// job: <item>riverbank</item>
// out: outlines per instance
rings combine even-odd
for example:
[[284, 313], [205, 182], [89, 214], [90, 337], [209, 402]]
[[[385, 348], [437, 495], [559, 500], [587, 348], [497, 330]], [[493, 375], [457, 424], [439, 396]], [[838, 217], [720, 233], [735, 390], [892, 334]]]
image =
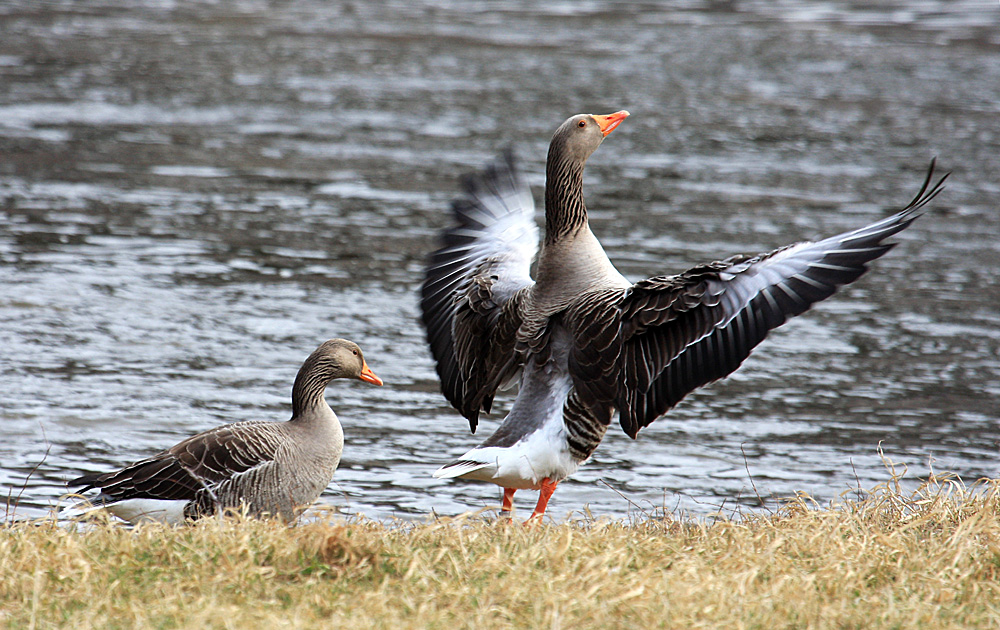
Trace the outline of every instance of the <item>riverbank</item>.
[[967, 488], [954, 480], [937, 480], [907, 494], [892, 481], [872, 489], [864, 498], [821, 509], [802, 496], [773, 513], [709, 522], [681, 522], [668, 518], [628, 522], [596, 520], [530, 527], [497, 524], [480, 515], [415, 524], [324, 519], [290, 528], [271, 522], [210, 519], [188, 527], [141, 526], [131, 530], [109, 522], [71, 528], [47, 521], [9, 525], [0, 534], [0, 618], [4, 627], [157, 628], [297, 627], [472, 628], [512, 627], [579, 628], [647, 627], [824, 628], [990, 627], [1000, 622], [1000, 489], [997, 481]]

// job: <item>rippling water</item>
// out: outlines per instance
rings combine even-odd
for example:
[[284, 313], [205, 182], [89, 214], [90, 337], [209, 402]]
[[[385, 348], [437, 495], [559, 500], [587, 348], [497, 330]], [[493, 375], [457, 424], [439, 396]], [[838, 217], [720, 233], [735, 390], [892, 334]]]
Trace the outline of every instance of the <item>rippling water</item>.
[[554, 128], [571, 113], [629, 109], [633, 114], [591, 159], [585, 178], [594, 229], [623, 273], [635, 279], [738, 253], [756, 252], [863, 224], [910, 200], [932, 155], [953, 177], [930, 213], [897, 239], [902, 243], [859, 282], [773, 334], [733, 377], [699, 391], [632, 441], [613, 428], [591, 462], [556, 492], [549, 509], [556, 518], [588, 505], [594, 515], [617, 517], [658, 507], [699, 515], [804, 491], [823, 501], [887, 478], [877, 447], [918, 474], [951, 469], [968, 481], [998, 475], [1000, 428], [1000, 8], [986, 2], [792, 2], [552, 3], [418, 2], [380, 3], [300, 2], [291, 7], [263, 2], [67, 2], [0, 2], [0, 473], [19, 516], [39, 515], [64, 492], [67, 477], [128, 464], [191, 434], [231, 420], [287, 418], [291, 381], [303, 358], [323, 339], [341, 335], [358, 341], [386, 387], [336, 381], [327, 394], [348, 436], [344, 459], [323, 501], [377, 518], [451, 514], [498, 503], [494, 485], [433, 480], [430, 472], [488, 435], [500, 413], [474, 436], [441, 396], [419, 324], [416, 295], [424, 258], [449, 220], [446, 208], [459, 174], [481, 165], [503, 146], [514, 145], [540, 194], [546, 145]]

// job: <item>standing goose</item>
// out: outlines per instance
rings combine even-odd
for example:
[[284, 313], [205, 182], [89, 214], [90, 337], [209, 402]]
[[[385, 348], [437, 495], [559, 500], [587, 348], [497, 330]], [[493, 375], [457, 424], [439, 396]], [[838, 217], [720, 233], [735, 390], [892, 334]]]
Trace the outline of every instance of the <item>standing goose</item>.
[[355, 343], [342, 339], [333, 339], [323, 343], [305, 360], [296, 377], [292, 391], [292, 418], [286, 422], [250, 421], [228, 424], [197, 434], [158, 454], [114, 472], [85, 475], [67, 483], [70, 487], [101, 488], [94, 504], [105, 506], [113, 514], [127, 521], [153, 520], [176, 523], [225, 510], [245, 508], [253, 516], [276, 515], [287, 521], [293, 520], [300, 511], [316, 500], [330, 482], [341, 458], [344, 440], [340, 422], [324, 398], [326, 386], [335, 378], [355, 378], [378, 385], [384, 384], [368, 366], [359, 347]]
[[[629, 113], [621, 111], [608, 115], [573, 115], [553, 135], [546, 162], [545, 233], [539, 250], [532, 195], [508, 153], [481, 174], [464, 179], [464, 195], [452, 204], [458, 225], [444, 232], [444, 247], [433, 253], [422, 288], [422, 317], [445, 397], [476, 429], [480, 411], [489, 412], [497, 389], [520, 378], [520, 390], [506, 418], [488, 440], [435, 472], [437, 478], [462, 477], [496, 483], [503, 488], [502, 513], [510, 514], [516, 489], [541, 490], [532, 518], [541, 517], [556, 486], [588, 459], [602, 439], [616, 409], [622, 429], [631, 438], [693, 390], [733, 372], [770, 331], [864, 274], [868, 264], [894, 247], [884, 240], [911, 225], [922, 207], [940, 192], [944, 177], [930, 187], [934, 162], [919, 193], [903, 210], [874, 224], [816, 242], [803, 242], [758, 255], [740, 255], [695, 267], [679, 275], [654, 277], [631, 284], [616, 270], [591, 230], [581, 188], [585, 161]], [[529, 266], [538, 254], [534, 280]]]

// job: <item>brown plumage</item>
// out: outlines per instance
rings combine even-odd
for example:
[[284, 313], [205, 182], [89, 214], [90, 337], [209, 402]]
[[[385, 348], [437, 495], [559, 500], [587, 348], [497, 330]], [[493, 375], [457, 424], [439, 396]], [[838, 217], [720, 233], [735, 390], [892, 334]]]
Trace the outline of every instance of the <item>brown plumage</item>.
[[359, 346], [347, 340], [333, 339], [322, 344], [305, 361], [297, 374], [292, 393], [292, 418], [286, 422], [249, 421], [225, 425], [197, 434], [154, 456], [113, 472], [85, 475], [67, 483], [70, 487], [99, 488], [102, 493], [93, 501], [128, 521], [148, 519], [175, 522], [232, 509], [245, 509], [253, 516], [271, 514], [289, 521], [317, 498], [330, 482], [340, 460], [344, 442], [340, 422], [325, 400], [324, 393], [329, 382], [338, 378], [355, 378], [379, 385], [383, 382], [369, 369]]
[[[613, 266], [590, 229], [582, 191], [583, 164], [608, 134], [629, 114], [622, 112], [605, 116], [577, 115], [564, 122], [552, 137], [546, 165], [545, 232], [539, 248], [531, 194], [508, 152], [479, 175], [465, 179], [463, 196], [452, 207], [459, 225], [445, 232], [444, 247], [433, 254], [422, 290], [422, 316], [446, 398], [468, 419], [474, 432], [480, 411], [489, 411], [496, 389], [522, 371], [519, 394], [503, 423], [487, 441], [434, 474], [439, 477], [465, 477], [493, 482], [505, 487], [505, 507], [518, 487], [543, 490], [535, 515], [541, 514], [554, 485], [573, 472], [598, 446], [616, 410], [622, 430], [632, 437], [698, 387], [732, 373], [769, 331], [861, 276], [869, 264], [894, 246], [884, 240], [909, 226], [923, 207], [940, 192], [944, 176], [932, 186], [933, 162], [919, 194], [900, 212], [862, 228], [816, 242], [799, 243], [759, 255], [740, 255], [696, 267], [681, 274], [629, 283]], [[537, 253], [534, 279], [528, 272]]]

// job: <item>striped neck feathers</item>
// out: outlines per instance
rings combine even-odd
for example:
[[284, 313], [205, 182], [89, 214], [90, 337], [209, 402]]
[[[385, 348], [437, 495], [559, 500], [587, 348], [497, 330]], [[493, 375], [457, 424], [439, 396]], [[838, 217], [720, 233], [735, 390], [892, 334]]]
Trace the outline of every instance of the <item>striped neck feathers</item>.
[[324, 397], [326, 387], [335, 376], [338, 367], [327, 357], [310, 357], [300, 369], [294, 382], [292, 393], [292, 421], [310, 417], [310, 412], [326, 406]]
[[568, 156], [555, 143], [550, 147], [546, 168], [545, 207], [546, 226], [545, 235], [545, 243], [552, 243], [572, 234], [588, 225], [588, 217], [583, 195], [583, 178], [584, 162]]

